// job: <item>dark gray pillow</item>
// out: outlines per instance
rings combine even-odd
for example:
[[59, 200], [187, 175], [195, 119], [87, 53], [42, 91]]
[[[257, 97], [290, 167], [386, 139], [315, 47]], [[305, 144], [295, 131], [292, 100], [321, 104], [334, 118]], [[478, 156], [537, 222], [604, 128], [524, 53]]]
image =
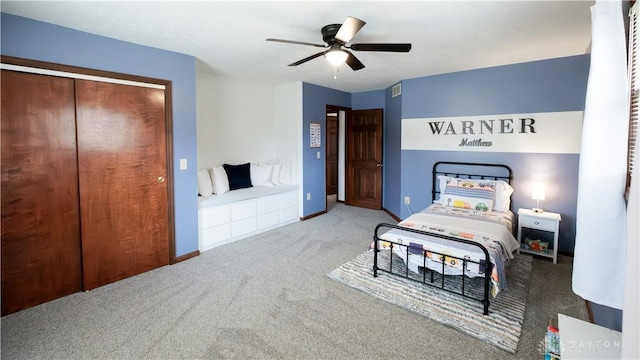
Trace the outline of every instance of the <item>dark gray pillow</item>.
[[245, 164], [235, 165], [223, 164], [226, 173], [228, 178], [230, 190], [253, 187], [252, 186], [250, 175], [250, 162]]

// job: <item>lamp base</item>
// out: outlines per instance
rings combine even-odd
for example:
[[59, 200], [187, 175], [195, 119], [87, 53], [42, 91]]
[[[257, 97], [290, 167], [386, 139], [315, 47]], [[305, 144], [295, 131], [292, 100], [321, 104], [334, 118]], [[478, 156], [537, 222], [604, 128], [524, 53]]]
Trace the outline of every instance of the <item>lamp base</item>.
[[533, 208], [532, 211], [536, 213], [543, 213], [543, 209], [539, 208]]

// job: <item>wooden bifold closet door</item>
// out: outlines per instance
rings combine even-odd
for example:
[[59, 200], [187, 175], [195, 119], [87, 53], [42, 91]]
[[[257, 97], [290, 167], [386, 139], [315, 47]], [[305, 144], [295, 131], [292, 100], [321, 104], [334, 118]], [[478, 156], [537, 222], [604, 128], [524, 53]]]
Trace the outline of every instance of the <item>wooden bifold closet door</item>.
[[2, 289], [2, 315], [7, 314], [82, 290], [80, 250], [80, 222], [76, 149], [75, 103], [73, 91], [73, 79], [15, 72], [2, 70]]
[[87, 290], [169, 264], [166, 154], [164, 90], [76, 79], [77, 124], [78, 132], [78, 158], [80, 193], [84, 287]]
[[1, 166], [2, 316], [76, 292], [91, 289], [168, 264], [170, 259], [169, 244], [169, 203], [167, 173], [167, 154], [164, 89], [160, 89], [2, 70], [2, 161]]

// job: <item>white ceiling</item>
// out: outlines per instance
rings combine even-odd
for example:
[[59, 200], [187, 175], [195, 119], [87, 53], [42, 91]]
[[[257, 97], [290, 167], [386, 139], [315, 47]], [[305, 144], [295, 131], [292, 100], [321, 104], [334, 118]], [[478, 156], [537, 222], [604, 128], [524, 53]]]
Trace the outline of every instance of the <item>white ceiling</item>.
[[[108, 37], [191, 55], [197, 58], [197, 70], [230, 77], [276, 85], [302, 81], [349, 92], [355, 92], [383, 89], [401, 80], [437, 74], [589, 53], [591, 20], [590, 7], [595, 1], [416, 1], [408, 2], [382, 1], [320, 2], [244, 1], [139, 1], [133, 2], [111, 1], [4, 1], [0, 3], [1, 11]], [[356, 35], [350, 43], [385, 42], [412, 42], [412, 49], [409, 53], [353, 52], [367, 67], [354, 73], [347, 65], [341, 65], [335, 80], [335, 69], [320, 57], [293, 68], [286, 65], [323, 50], [309, 46], [267, 42], [265, 38], [277, 38], [323, 44], [320, 30], [323, 25], [343, 22], [348, 15], [368, 22]]]

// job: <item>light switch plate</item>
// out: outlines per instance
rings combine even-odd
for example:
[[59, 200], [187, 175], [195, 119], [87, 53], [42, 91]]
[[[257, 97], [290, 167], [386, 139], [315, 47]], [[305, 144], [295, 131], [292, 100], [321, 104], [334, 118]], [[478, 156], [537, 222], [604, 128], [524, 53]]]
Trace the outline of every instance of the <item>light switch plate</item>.
[[180, 170], [186, 170], [187, 168], [187, 159], [180, 159]]

